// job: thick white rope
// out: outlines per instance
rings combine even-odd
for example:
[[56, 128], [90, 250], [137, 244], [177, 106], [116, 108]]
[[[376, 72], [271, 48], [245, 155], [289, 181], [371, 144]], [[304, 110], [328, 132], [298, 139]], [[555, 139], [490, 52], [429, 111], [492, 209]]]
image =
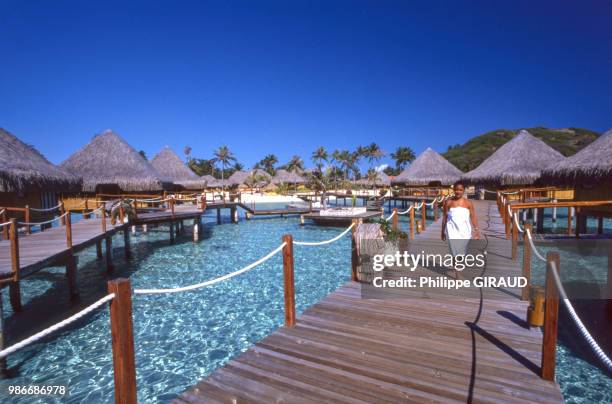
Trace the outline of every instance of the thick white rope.
[[313, 246], [318, 246], [332, 243], [338, 240], [344, 236], [346, 234], [353, 228], [355, 224], [353, 223], [339, 235], [331, 239], [325, 241], [317, 242], [310, 242], [296, 241], [292, 242], [296, 245]]
[[15, 352], [26, 346], [39, 340], [61, 328], [71, 323], [76, 321], [114, 298], [116, 294], [112, 293], [107, 295], [73, 315], [39, 332], [1, 351], [0, 352], [0, 359]]
[[52, 211], [60, 208], [61, 207], [61, 203], [56, 206], [49, 208], [43, 209], [33, 208], [29, 208], [31, 211], [42, 212]]
[[546, 262], [546, 258], [543, 257], [538, 251], [533, 241], [531, 233], [529, 229], [525, 229], [525, 231], [528, 237], [532, 250], [539, 259], [545, 262]]
[[411, 209], [412, 211], [413, 207], [412, 204], [407, 210], [402, 212], [398, 212], [398, 215], [403, 215], [409, 213]]
[[61, 219], [70, 213], [69, 211], [68, 211], [63, 214], [55, 218], [42, 222], [16, 222], [20, 225], [29, 226], [35, 226], [48, 224]]
[[3, 227], [11, 224], [10, 220], [9, 222], [2, 223], [0, 224], [0, 228], [1, 228]]
[[204, 287], [213, 285], [241, 274], [248, 271], [266, 261], [282, 250], [286, 244], [284, 241], [279, 247], [269, 253], [265, 256], [241, 269], [214, 279], [196, 284], [183, 287], [160, 289], [134, 289], [133, 294], [153, 294], [176, 293], [194, 290]]
[[520, 233], [524, 233], [524, 229], [522, 228], [521, 227], [518, 220], [518, 212], [515, 212], [513, 216], [514, 218], [515, 225], [516, 225], [518, 230]]
[[501, 194], [506, 195], [513, 195], [521, 193], [519, 192], [521, 191], [507, 192], [500, 191]]
[[595, 354], [605, 365], [608, 371], [612, 373], [612, 362], [608, 356], [603, 351], [591, 335], [577, 314], [567, 296], [563, 287], [556, 267], [556, 263], [552, 260], [551, 265], [551, 270], [558, 290], [562, 300], [581, 334], [586, 340], [589, 345], [593, 350]]
[[507, 211], [510, 216], [512, 216], [512, 211], [510, 205], [507, 205]]
[[390, 215], [384, 220], [387, 221], [387, 222], [392, 219], [396, 212], [397, 211], [392, 211], [391, 215]]
[[483, 188], [483, 191], [486, 192], [494, 194], [497, 194], [498, 191], [494, 191], [488, 190]]

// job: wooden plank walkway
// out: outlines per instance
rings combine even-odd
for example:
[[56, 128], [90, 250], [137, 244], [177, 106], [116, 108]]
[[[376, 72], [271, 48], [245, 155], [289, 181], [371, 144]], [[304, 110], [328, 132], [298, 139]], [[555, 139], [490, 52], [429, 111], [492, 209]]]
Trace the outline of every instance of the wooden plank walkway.
[[[516, 298], [512, 292], [483, 298], [399, 299], [374, 300], [361, 298], [361, 283], [349, 282], [303, 313], [293, 328], [282, 327], [175, 399], [175, 403], [216, 403], [271, 402], [303, 403], [318, 402], [376, 403], [389, 402], [563, 402], [558, 384], [540, 379], [539, 374], [542, 335], [539, 329], [526, 329], [522, 323], [528, 304]], [[502, 224], [494, 204], [476, 201], [481, 230], [488, 236], [489, 270], [516, 275], [521, 274], [518, 264], [510, 260], [510, 243], [504, 236]], [[440, 225], [439, 221], [418, 236], [420, 240], [428, 239], [439, 244]]]

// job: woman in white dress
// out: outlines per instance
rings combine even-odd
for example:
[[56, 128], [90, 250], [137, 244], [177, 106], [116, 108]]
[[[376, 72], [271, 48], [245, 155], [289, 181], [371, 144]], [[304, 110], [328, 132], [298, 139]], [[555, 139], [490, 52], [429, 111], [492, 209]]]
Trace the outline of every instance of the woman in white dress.
[[[472, 202], [464, 197], [465, 186], [461, 181], [457, 181], [453, 186], [454, 196], [446, 200], [443, 207], [441, 239], [448, 241], [452, 256], [465, 255], [467, 248], [470, 239], [479, 239], [480, 237], [477, 219]], [[459, 278], [459, 272], [456, 271], [456, 277]]]

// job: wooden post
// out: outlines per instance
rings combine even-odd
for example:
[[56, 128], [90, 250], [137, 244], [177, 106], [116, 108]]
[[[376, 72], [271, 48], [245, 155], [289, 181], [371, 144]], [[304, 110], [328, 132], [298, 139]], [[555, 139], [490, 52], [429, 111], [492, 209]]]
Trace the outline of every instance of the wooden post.
[[21, 311], [21, 302], [20, 285], [19, 280], [20, 276], [19, 272], [20, 266], [18, 229], [17, 218], [10, 218], [10, 232], [9, 239], [10, 237], [11, 260], [11, 267], [13, 275], [13, 282], [10, 283], [9, 288], [9, 294], [11, 305], [14, 311], [17, 312]]
[[[3, 302], [2, 289], [0, 289], [0, 350], [6, 349], [5, 338], [5, 328], [4, 321]], [[7, 358], [5, 357], [0, 360], [0, 378], [7, 378]]]
[[102, 233], [106, 233], [107, 229], [106, 218], [106, 212], [104, 204], [102, 202], [101, 207], [101, 223]]
[[352, 219], [353, 227], [351, 233], [352, 234], [351, 241], [351, 281], [357, 281], [358, 279], [357, 274], [357, 270], [359, 258], [357, 248], [356, 238], [356, 234], [358, 223], [357, 219]]
[[120, 202], [119, 211], [119, 217], [121, 225], [123, 225], [125, 222], [125, 214], [123, 206], [123, 201]]
[[[5, 226], [3, 226], [3, 238], [6, 240], [10, 239], [9, 238], [9, 227]], [[6, 210], [2, 210], [1, 221], [2, 223], [6, 223], [7, 221], [7, 217]]]
[[201, 198], [201, 209], [203, 213], [206, 209], [206, 196], [204, 193]]
[[597, 233], [600, 234], [604, 233], [603, 232], [603, 217], [599, 215], [598, 220]]
[[221, 224], [221, 212], [220, 208], [217, 208], [217, 224]]
[[580, 207], [576, 207], [575, 210], [575, 237], [579, 239], [581, 227], [581, 220]]
[[174, 196], [173, 196], [170, 201], [171, 210], [172, 216], [175, 216], [175, 201]]
[[114, 270], [114, 267], [112, 257], [112, 237], [108, 236], [105, 239], [105, 255], [106, 261], [107, 273], [111, 274]]
[[108, 281], [108, 292], [116, 294], [110, 304], [110, 315], [114, 372], [115, 398], [115, 403], [120, 404], [135, 404], [137, 401], [136, 378], [132, 313], [131, 290], [129, 279], [123, 278]]
[[283, 248], [283, 262], [284, 284], [285, 315], [285, 327], [293, 327], [295, 324], [295, 299], [294, 276], [293, 240], [291, 235], [284, 235], [281, 240], [286, 244]]
[[560, 278], [560, 268], [559, 253], [555, 252], [547, 252], [547, 267], [545, 288], [545, 307], [544, 330], [542, 349], [541, 368], [541, 377], [546, 380], [554, 381], [555, 373], [557, 336], [558, 328], [559, 293], [552, 272], [554, 263]]
[[393, 230], [397, 231], [398, 229], [398, 212], [397, 208], [393, 208], [392, 227]]
[[77, 272], [77, 258], [70, 252], [67, 258], [65, 266], [70, 298], [71, 301], [77, 301], [79, 297], [78, 287]]
[[573, 213], [573, 209], [572, 207], [568, 207], [568, 213], [567, 220], [568, 218], [567, 225], [567, 234], [570, 235], [572, 234], [572, 225]]
[[173, 244], [175, 240], [175, 223], [172, 221], [170, 221], [169, 224], [170, 243]]
[[102, 248], [102, 241], [101, 239], [96, 241], [96, 255], [98, 259], [101, 259], [103, 257]]
[[532, 224], [524, 224], [523, 243], [523, 255], [522, 276], [526, 278], [527, 280], [526, 286], [522, 289], [521, 300], [528, 300], [529, 296], [531, 273], [531, 245], [528, 239], [527, 232], [532, 230]]
[[426, 200], [423, 200], [422, 203], [421, 211], [422, 217], [422, 230], [424, 231], [426, 228], [426, 203], [425, 205]]
[[[29, 205], [25, 205], [25, 215], [24, 213], [25, 218], [25, 222], [28, 223], [30, 222], [30, 210]], [[31, 228], [29, 224], [27, 225], [26, 226], [26, 234], [31, 234]]]
[[69, 214], [67, 215], [66, 216], [66, 243], [68, 248], [72, 250], [72, 236], [71, 219], [71, 215]]
[[544, 208], [538, 208], [537, 211], [537, 232], [539, 233], [543, 233], [544, 231]]
[[[63, 215], [65, 212], [64, 201], [60, 202], [60, 215]], [[61, 220], [61, 225], [65, 225], [65, 219], [63, 216]]]
[[438, 204], [437, 200], [434, 200], [433, 206], [434, 220], [435, 221], [437, 221], [438, 217]]
[[410, 230], [410, 239], [413, 240], [414, 240], [415, 234], [415, 216], [414, 207], [410, 210], [409, 214], [410, 220], [410, 226], [409, 224]]
[[128, 227], [124, 227], [123, 231], [124, 243], [124, 247], [125, 257], [128, 258], [131, 256], [130, 241], [130, 232]]
[[513, 213], [512, 234], [512, 250], [511, 248], [512, 254], [512, 258], [514, 261], [517, 257], [518, 232], [518, 227], [516, 224], [518, 221], [518, 211], [514, 211]]

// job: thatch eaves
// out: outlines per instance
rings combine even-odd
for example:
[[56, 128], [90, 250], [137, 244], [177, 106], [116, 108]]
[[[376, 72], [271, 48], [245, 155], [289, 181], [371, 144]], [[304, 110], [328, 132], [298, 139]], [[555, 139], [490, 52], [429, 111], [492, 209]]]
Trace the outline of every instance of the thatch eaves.
[[414, 161], [393, 180], [394, 184], [416, 185], [425, 186], [430, 184], [451, 185], [459, 179], [462, 173], [461, 171], [432, 149], [428, 147], [424, 152], [419, 155]]

